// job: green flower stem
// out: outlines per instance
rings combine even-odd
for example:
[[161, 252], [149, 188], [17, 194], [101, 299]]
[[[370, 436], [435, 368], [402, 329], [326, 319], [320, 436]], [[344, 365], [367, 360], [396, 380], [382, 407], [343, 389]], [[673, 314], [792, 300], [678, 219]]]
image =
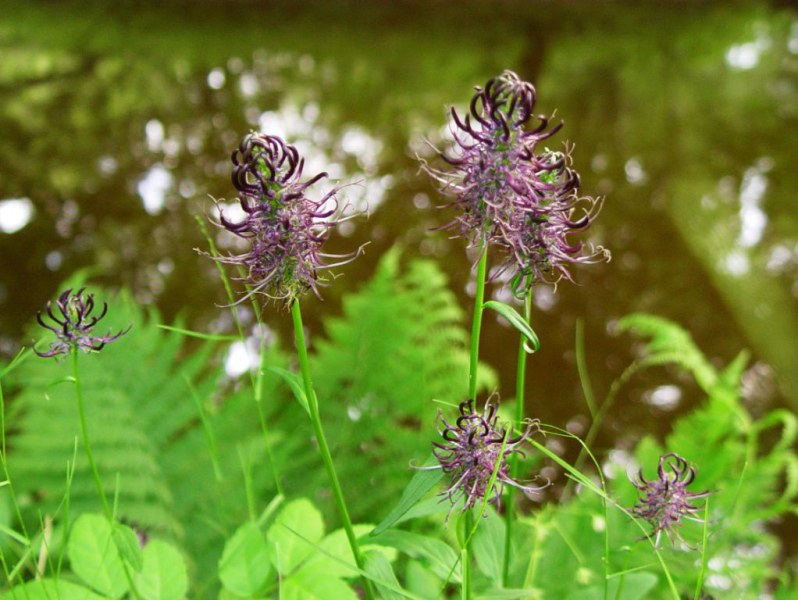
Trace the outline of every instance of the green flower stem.
[[[76, 394], [82, 438], [85, 451], [96, 487], [102, 504], [104, 514], [109, 523], [113, 524], [114, 514], [111, 509], [106, 498], [99, 472], [96, 466], [91, 448], [86, 419], [82, 390], [80, 382], [78, 364], [78, 356], [79, 350], [74, 346], [71, 351], [73, 367], [73, 377]], [[130, 590], [134, 598], [141, 599], [127, 566], [123, 560], [123, 570]]]
[[[10, 472], [8, 467], [7, 456], [5, 422], [5, 402], [2, 384], [2, 374], [11, 369], [9, 367], [0, 374], [0, 461], [5, 479], [5, 486], [8, 490], [12, 505], [21, 528], [25, 541], [29, 542], [30, 538], [20, 507], [11, 478]], [[6, 568], [6, 575], [10, 574]], [[3, 558], [3, 564], [5, 568], [5, 561]], [[12, 581], [7, 576], [7, 581]]]
[[[256, 377], [249, 369], [249, 374], [254, 394], [255, 402], [264, 442], [264, 447], [278, 494], [284, 497], [284, 492], [277, 467], [271, 450], [270, 435], [262, 403], [262, 384], [265, 356], [263, 338], [261, 338], [259, 346], [259, 369]], [[233, 318], [239, 338], [246, 348], [246, 336], [236, 308], [237, 303], [228, 277], [220, 262], [214, 261], [224, 286]], [[220, 256], [213, 238], [209, 233], [205, 220], [197, 216], [195, 219], [209, 246], [211, 256], [215, 258]], [[260, 308], [253, 294], [252, 301], [254, 312], [258, 319], [258, 323], [261, 324], [261, 312]]]
[[[525, 349], [526, 339], [521, 335], [518, 349], [516, 383], [516, 412], [514, 424], [520, 427], [525, 417], [525, 397], [526, 363], [527, 353]], [[513, 511], [513, 504], [515, 493], [515, 487], [508, 486], [505, 519], [506, 528], [502, 575], [502, 583], [504, 587], [508, 587], [510, 562], [511, 558], [512, 536], [514, 518]], [[531, 288], [524, 301], [524, 311], [523, 315], [526, 322], [531, 323], [532, 290]], [[517, 480], [520, 468], [519, 457], [514, 454], [511, 458], [510, 472], [513, 479]]]
[[110, 523], [113, 516], [106, 497], [104, 491], [101, 479], [93, 457], [88, 432], [81, 384], [80, 384], [78, 364], [78, 348], [72, 348], [73, 376], [75, 389], [83, 443], [84, 448], [99, 496], [102, 504], [104, 514]]
[[[360, 551], [358, 543], [348, 511], [341, 486], [334, 465], [331, 453], [322, 426], [317, 398], [313, 386], [310, 373], [308, 357], [299, 302], [295, 299], [291, 304], [291, 309], [299, 362], [312, 423], [322, 459], [332, 486], [335, 499], [341, 520], [358, 569], [363, 573], [365, 569], [365, 562]], [[370, 582], [367, 578], [362, 577], [366, 597], [370, 600], [375, 598]]]
[[[476, 401], [479, 348], [484, 300], [487, 263], [487, 246], [483, 240], [480, 250], [480, 256], [477, 268], [475, 297], [470, 346], [470, 359], [469, 376], [468, 399]], [[463, 597], [467, 600], [472, 599], [471, 532], [473, 528], [473, 516], [469, 509], [465, 516], [465, 527], [466, 533], [464, 545], [463, 570]]]
[[470, 360], [469, 377], [468, 398], [472, 400], [476, 399], [477, 380], [478, 370], [478, 359], [484, 297], [487, 261], [487, 245], [483, 242], [480, 251], [480, 257], [477, 269], [476, 286], [470, 348]]

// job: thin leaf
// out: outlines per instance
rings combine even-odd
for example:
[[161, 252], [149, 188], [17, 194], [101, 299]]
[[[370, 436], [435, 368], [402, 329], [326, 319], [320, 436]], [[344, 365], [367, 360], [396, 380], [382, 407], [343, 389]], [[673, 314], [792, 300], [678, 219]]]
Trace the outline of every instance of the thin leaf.
[[378, 545], [393, 547], [413, 558], [420, 558], [427, 562], [435, 574], [445, 579], [451, 578], [455, 583], [459, 583], [461, 578], [456, 566], [459, 560], [458, 555], [451, 547], [441, 540], [410, 532], [398, 530], [391, 530], [380, 534], [373, 542]]
[[234, 336], [214, 334], [210, 334], [176, 327], [162, 324], [157, 324], [158, 328], [174, 332], [188, 337], [192, 337], [212, 341], [238, 341], [238, 337]]
[[527, 342], [524, 346], [525, 350], [530, 354], [536, 352], [540, 347], [540, 342], [537, 335], [527, 321], [512, 307], [506, 304], [496, 301], [488, 301], [483, 304], [483, 308], [489, 308], [494, 310], [502, 316], [517, 330], [526, 338]]
[[[377, 536], [391, 527], [406, 513], [417, 504], [429, 491], [435, 487], [442, 478], [443, 474], [441, 469], [422, 469], [417, 471], [402, 494], [398, 503], [380, 524], [371, 532], [370, 536]], [[425, 467], [434, 465], [435, 461], [434, 457], [430, 457], [423, 466]]]
[[12, 588], [2, 597], [7, 600], [103, 600], [103, 596], [98, 595], [87, 588], [64, 580], [43, 579], [35, 581], [31, 581], [23, 585]]
[[310, 417], [310, 411], [307, 397], [305, 393], [303, 381], [298, 374], [289, 371], [278, 367], [271, 366], [266, 369], [277, 375], [284, 380], [291, 390], [295, 398], [308, 414]]
[[[396, 577], [391, 564], [381, 552], [375, 551], [370, 551], [366, 555], [365, 571], [374, 582], [381, 595], [384, 600], [402, 600], [407, 595], [394, 591], [395, 589], [402, 590], [402, 587]], [[387, 583], [390, 587], [385, 585]]]

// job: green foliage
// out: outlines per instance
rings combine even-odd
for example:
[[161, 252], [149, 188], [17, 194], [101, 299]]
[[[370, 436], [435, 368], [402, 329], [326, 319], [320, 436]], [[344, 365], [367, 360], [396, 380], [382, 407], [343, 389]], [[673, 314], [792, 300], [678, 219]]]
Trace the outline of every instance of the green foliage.
[[[692, 491], [711, 490], [707, 547], [701, 548], [703, 524], [685, 522], [680, 531], [693, 549], [665, 542], [659, 552], [663, 564], [652, 547], [640, 534], [650, 528], [644, 523], [642, 531], [622, 508], [631, 508], [636, 501], [636, 491], [628, 480], [627, 467], [611, 463], [605, 496], [585, 489], [566, 505], [551, 507], [526, 520], [517, 540], [520, 557], [532, 557], [512, 569], [515, 584], [540, 590], [543, 598], [605, 598], [603, 560], [609, 560], [607, 587], [610, 597], [637, 598], [640, 590], [650, 589], [645, 598], [674, 598], [668, 575], [683, 597], [691, 597], [700, 577], [696, 564], [707, 560], [707, 573], [701, 572], [704, 590], [716, 597], [758, 598], [778, 575], [774, 565], [780, 547], [777, 538], [766, 529], [766, 524], [796, 509], [798, 460], [792, 448], [796, 438], [796, 417], [779, 409], [755, 421], [740, 402], [739, 384], [746, 358], [742, 353], [721, 372], [714, 368], [683, 329], [664, 319], [647, 315], [633, 315], [622, 320], [621, 327], [648, 338], [640, 362], [644, 365], [673, 364], [694, 376], [708, 397], [702, 406], [674, 423], [673, 429], [662, 444], [649, 437], [642, 439], [634, 453], [635, 462], [642, 466], [647, 477], [652, 477], [659, 457], [666, 452], [676, 452], [697, 467], [698, 474]], [[603, 516], [602, 497], [610, 504], [606, 520]], [[605, 533], [609, 532], [609, 554], [606, 558]]]
[[[657, 549], [647, 537], [650, 525], [635, 521], [628, 510], [637, 502], [637, 492], [628, 479], [627, 466], [610, 462], [602, 468], [610, 477], [594, 479], [562, 462], [569, 476], [579, 482], [582, 490], [568, 503], [547, 506], [517, 521], [512, 542], [509, 587], [502, 587], [501, 574], [504, 524], [493, 511], [480, 524], [471, 546], [478, 571], [474, 583], [480, 598], [561, 598], [571, 600], [611, 598], [628, 600], [693, 597], [696, 589], [715, 597], [758, 598], [784, 576], [775, 569], [780, 543], [767, 529], [767, 524], [798, 509], [798, 460], [793, 449], [798, 429], [798, 418], [784, 410], [776, 410], [755, 421], [740, 400], [739, 385], [746, 358], [744, 352], [721, 371], [712, 366], [683, 329], [665, 319], [636, 314], [622, 320], [621, 326], [647, 338], [639, 364], [645, 366], [672, 364], [693, 375], [708, 396], [704, 405], [678, 420], [662, 445], [648, 436], [639, 442], [633, 457], [651, 479], [661, 454], [672, 451], [688, 459], [699, 470], [691, 491], [713, 490], [708, 501], [707, 539], [703, 540], [704, 524], [685, 521], [680, 530], [689, 546], [666, 541]], [[395, 548], [406, 557], [400, 571], [408, 590], [430, 599], [449, 581], [456, 581], [456, 552], [438, 536], [389, 529], [372, 539]], [[439, 528], [438, 516], [432, 522]]]
[[[429, 261], [413, 261], [404, 273], [399, 272], [399, 252], [395, 250], [383, 256], [374, 278], [360, 291], [343, 299], [343, 317], [325, 320], [326, 339], [318, 342], [312, 368], [323, 420], [328, 424], [328, 435], [350, 509], [355, 519], [368, 515], [380, 514], [396, 502], [396, 490], [403, 488], [411, 474], [407, 466], [410, 461], [420, 464], [429, 453], [432, 427], [437, 408], [433, 400], [454, 405], [466, 397], [468, 364], [467, 334], [462, 325], [463, 314], [438, 267]], [[482, 388], [494, 388], [497, 379], [492, 371], [484, 365], [480, 368]], [[321, 471], [317, 469], [318, 485], [324, 485]]]
[[[263, 465], [265, 451], [250, 390], [220, 393], [228, 386], [216, 356], [218, 346], [208, 342], [187, 345], [181, 336], [161, 330], [157, 313], [144, 314], [125, 293], [112, 301], [108, 319], [112, 328], [134, 324], [131, 332], [99, 353], [80, 356], [80, 376], [86, 402], [89, 435], [108, 498], [116, 498], [116, 517], [154, 536], [178, 543], [200, 576], [199, 581], [215, 579], [212, 567], [219, 558], [225, 534], [247, 515], [246, 499], [238, 456], [240, 450], [256, 465]], [[74, 451], [79, 429], [73, 384], [63, 379], [70, 371], [67, 364], [31, 357], [13, 373], [9, 385], [17, 390], [7, 422], [13, 422], [10, 467], [29, 530], [37, 531], [39, 515], [53, 515], [58, 523], [101, 508], [83, 452]], [[267, 414], [278, 411], [286, 396], [276, 375], [266, 374], [262, 383]], [[274, 493], [268, 468], [257, 468], [252, 477], [253, 492], [262, 498]], [[277, 350], [267, 350], [266, 362], [280, 368], [286, 361]], [[67, 494], [66, 471], [74, 457], [75, 476]]]
[[84, 514], [73, 525], [67, 551], [72, 570], [93, 589], [107, 597], [119, 598], [129, 587], [125, 579], [125, 569], [123, 559], [113, 540], [113, 527], [102, 515]]
[[[465, 394], [468, 357], [462, 315], [435, 265], [417, 261], [402, 273], [396, 251], [385, 256], [375, 277], [363, 290], [344, 299], [342, 316], [325, 322], [327, 338], [316, 342], [312, 365], [321, 408], [351, 510], [358, 517], [387, 515], [379, 527], [355, 525], [365, 560], [365, 573], [358, 571], [343, 529], [325, 535], [324, 502], [306, 500], [327, 486], [311, 435], [301, 386], [278, 348], [265, 348], [258, 385], [267, 432], [259, 422], [251, 388], [226, 380], [218, 356], [220, 339], [186, 340], [159, 327], [157, 314], [144, 316], [124, 294], [113, 303], [113, 328], [134, 322], [132, 332], [100, 354], [80, 356], [80, 376], [86, 400], [89, 432], [108, 496], [114, 499], [114, 523], [96, 513], [100, 505], [80, 445], [73, 383], [61, 362], [30, 357], [5, 376], [16, 394], [5, 423], [13, 423], [8, 464], [11, 480], [0, 517], [3, 532], [2, 565], [11, 583], [30, 576], [43, 556], [46, 577], [11, 588], [10, 598], [122, 598], [134, 587], [143, 600], [178, 600], [188, 593], [195, 597], [239, 598], [357, 598], [350, 582], [365, 574], [385, 598], [433, 598], [462, 577], [456, 532], [441, 529], [447, 507], [428, 497], [441, 475], [439, 471], [418, 471], [410, 478], [407, 463], [428, 456], [436, 400], [455, 405]], [[664, 442], [644, 437], [633, 453], [649, 478], [663, 452], [676, 452], [699, 469], [693, 490], [711, 489], [706, 543], [698, 550], [666, 543], [657, 550], [645, 537], [649, 525], [634, 522], [628, 510], [637, 500], [624, 465], [604, 464], [607, 481], [578, 472], [539, 444], [537, 449], [563, 466], [582, 488], [570, 502], [548, 506], [516, 522], [508, 586], [502, 586], [504, 523], [491, 508], [472, 539], [475, 590], [480, 598], [676, 598], [702, 588], [713, 595], [755, 598], [781, 577], [774, 566], [781, 547], [765, 525], [797, 508], [798, 458], [792, 450], [798, 436], [798, 417], [780, 409], [754, 420], [742, 404], [738, 388], [746, 360], [744, 352], [720, 371], [706, 358], [683, 329], [657, 316], [631, 315], [620, 326], [645, 338], [639, 366], [673, 365], [694, 377], [708, 398], [698, 409], [676, 421]], [[291, 502], [280, 509], [265, 442]], [[702, 544], [703, 524], [686, 522], [680, 532], [693, 547]], [[142, 549], [135, 530], [146, 531], [153, 539]], [[494, 374], [483, 368], [482, 387], [494, 385]], [[15, 521], [14, 500], [20, 508], [25, 527]], [[415, 532], [395, 528], [412, 519]]]
[[130, 532], [129, 528], [110, 522], [102, 515], [87, 513], [78, 518], [72, 528], [67, 552], [73, 572], [85, 586], [62, 579], [45, 579], [34, 581], [15, 587], [9, 592], [12, 599], [41, 600], [55, 597], [70, 600], [90, 600], [102, 598], [120, 598], [135, 586], [135, 594], [142, 600], [179, 600], [184, 597], [188, 589], [186, 565], [181, 554], [173, 545], [161, 540], [151, 540], [143, 550], [136, 545], [135, 558], [131, 563], [128, 559], [132, 553], [119, 549], [117, 542], [117, 531]]
[[225, 588], [231, 592], [243, 597], [254, 596], [266, 585], [273, 573], [268, 554], [269, 549], [259, 527], [254, 523], [245, 523], [235, 533], [226, 544], [219, 565], [219, 576]]
[[[219, 568], [219, 574], [227, 594], [234, 598], [271, 597], [278, 592], [280, 598], [292, 598], [296, 600], [308, 600], [334, 598], [344, 600], [355, 600], [358, 596], [343, 579], [357, 576], [356, 564], [343, 530], [339, 529], [325, 536], [322, 514], [308, 499], [300, 498], [285, 505], [265, 532], [260, 523], [248, 522], [241, 526], [227, 542]], [[390, 564], [391, 553], [373, 546], [369, 553], [379, 555], [380, 575]], [[357, 533], [363, 534], [372, 526], [362, 525], [356, 528]]]
[[143, 565], [140, 573], [134, 574], [133, 579], [137, 590], [145, 598], [149, 600], [180, 600], [185, 597], [188, 587], [188, 579], [183, 557], [174, 546], [158, 539], [148, 542], [143, 551]]
[[[109, 326], [113, 329], [133, 324], [131, 332], [99, 353], [80, 356], [80, 376], [85, 398], [89, 435], [107, 496], [115, 499], [117, 519], [176, 544], [186, 557], [199, 597], [218, 586], [215, 573], [225, 543], [248, 514], [277, 494], [263, 441], [266, 437], [288, 496], [314, 495], [327, 486], [311, 436], [306, 409], [290, 398], [298, 388], [284, 356], [276, 346], [265, 350], [261, 395], [268, 436], [262, 432], [250, 387], [226, 380], [219, 358], [220, 339], [185, 339], [179, 323], [170, 332], [161, 328], [157, 313], [144, 314], [127, 294], [110, 301]], [[454, 404], [464, 397], [468, 359], [461, 313], [438, 268], [431, 262], [412, 263], [403, 274], [399, 268], [399, 254], [387, 254], [373, 280], [363, 290], [344, 299], [344, 316], [325, 322], [328, 339], [318, 341], [312, 367], [322, 412], [353, 516], [382, 513], [409, 477], [408, 461], [428, 455], [437, 400]], [[54, 516], [58, 541], [70, 532], [63, 527], [83, 514], [97, 512], [101, 506], [81, 447], [74, 391], [67, 364], [31, 357], [9, 376], [13, 397], [12, 451], [9, 464], [28, 530], [40, 533], [39, 515]], [[113, 537], [117, 549], [136, 575], [148, 558], [133, 551], [132, 531], [118, 525]], [[37, 547], [13, 543], [5, 556], [11, 570], [14, 556], [23, 561], [23, 573], [33, 573]], [[482, 369], [482, 387], [495, 386], [495, 377], [488, 367]], [[305, 574], [294, 583], [303, 589], [312, 587]], [[65, 551], [56, 542], [51, 551], [58, 560]], [[144, 585], [159, 586], [156, 574]], [[71, 486], [65, 474], [74, 467]], [[10, 513], [6, 522], [14, 526]]]

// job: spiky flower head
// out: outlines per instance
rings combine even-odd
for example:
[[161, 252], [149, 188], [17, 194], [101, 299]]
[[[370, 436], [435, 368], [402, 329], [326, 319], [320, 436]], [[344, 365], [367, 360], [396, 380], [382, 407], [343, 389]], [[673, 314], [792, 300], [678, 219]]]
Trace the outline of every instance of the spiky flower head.
[[515, 454], [523, 456], [522, 446], [538, 428], [538, 421], [528, 421], [520, 435], [511, 438], [507, 428], [498, 428], [498, 401], [491, 397], [485, 404], [482, 413], [476, 411], [472, 399], [459, 404], [460, 415], [453, 426], [438, 412], [438, 431], [444, 442], [433, 442], [433, 452], [439, 463], [435, 468], [441, 468], [444, 473], [451, 476], [449, 487], [442, 494], [451, 500], [453, 507], [460, 498], [464, 499], [463, 511], [469, 510], [486, 497], [498, 505], [505, 485], [516, 487], [529, 496], [540, 491], [540, 487], [524, 485], [511, 479], [508, 458]]
[[503, 261], [492, 277], [507, 273], [516, 295], [523, 297], [536, 282], [556, 282], [562, 278], [571, 279], [567, 266], [574, 263], [595, 262], [609, 257], [603, 247], [585, 251], [583, 243], [571, 241], [569, 236], [586, 230], [600, 210], [601, 199], [579, 197], [580, 175], [572, 168], [569, 150], [562, 152], [538, 148], [541, 142], [552, 136], [562, 127], [561, 123], [549, 129], [549, 119], [533, 115], [536, 98], [535, 88], [511, 71], [506, 72], [488, 81], [484, 88], [478, 87], [470, 102], [469, 113], [463, 118], [451, 108], [454, 153], [439, 152], [440, 157], [451, 166], [448, 170], [440, 170], [424, 165], [425, 170], [441, 185], [443, 193], [453, 197], [450, 205], [458, 209], [457, 217], [443, 227], [468, 240], [471, 247], [491, 245], [502, 250]]
[[[307, 196], [308, 189], [328, 175], [323, 172], [303, 181], [304, 160], [295, 147], [279, 137], [253, 132], [245, 136], [238, 149], [232, 155], [233, 168], [231, 181], [238, 191], [240, 205], [246, 215], [241, 222], [229, 221], [220, 210], [219, 224], [233, 234], [250, 242], [250, 249], [243, 254], [218, 257], [219, 262], [242, 266], [248, 274], [244, 278], [250, 286], [250, 293], [260, 293], [271, 299], [291, 301], [311, 289], [318, 297], [320, 286], [326, 282], [320, 271], [351, 261], [358, 254], [332, 255], [323, 253], [321, 249], [332, 227], [339, 223], [336, 195], [338, 188], [334, 188], [315, 201]], [[339, 260], [334, 265], [326, 262], [331, 256]]]
[[631, 511], [633, 515], [649, 522], [653, 528], [651, 535], [655, 537], [655, 545], [659, 545], [662, 533], [666, 534], [672, 543], [677, 539], [683, 541], [678, 531], [683, 519], [687, 519], [699, 522], [704, 522], [695, 516], [702, 508], [691, 503], [695, 500], [705, 498], [712, 492], [707, 491], [696, 493], [691, 492], [686, 489], [695, 479], [696, 471], [684, 458], [674, 453], [668, 453], [660, 457], [657, 470], [657, 478], [648, 482], [643, 476], [642, 468], [631, 481], [640, 493], [639, 501]]
[[70, 287], [62, 293], [56, 301], [54, 306], [49, 300], [46, 304], [46, 312], [53, 324], [45, 323], [41, 311], [37, 311], [37, 320], [41, 326], [53, 332], [58, 340], [51, 342], [49, 350], [45, 352], [34, 351], [41, 357], [51, 357], [68, 354], [73, 350], [79, 349], [84, 352], [99, 351], [107, 344], [113, 342], [129, 331], [130, 327], [112, 335], [110, 330], [104, 335], [96, 335], [92, 332], [94, 327], [107, 313], [107, 303], [104, 303], [99, 315], [92, 315], [95, 308], [94, 294], [83, 295], [85, 288], [81, 288], [75, 294]]

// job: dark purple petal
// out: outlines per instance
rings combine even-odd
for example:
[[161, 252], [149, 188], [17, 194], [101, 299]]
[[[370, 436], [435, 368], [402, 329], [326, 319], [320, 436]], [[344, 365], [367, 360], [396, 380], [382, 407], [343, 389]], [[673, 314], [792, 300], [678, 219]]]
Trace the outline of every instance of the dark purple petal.
[[110, 331], [104, 336], [93, 335], [92, 329], [96, 323], [106, 316], [108, 309], [107, 303], [103, 303], [103, 308], [98, 316], [90, 316], [95, 307], [94, 294], [89, 294], [84, 298], [83, 293], [86, 288], [81, 288], [78, 292], [73, 294], [71, 289], [64, 291], [59, 297], [55, 304], [61, 314], [60, 318], [53, 315], [52, 304], [48, 301], [46, 305], [46, 312], [51, 319], [59, 327], [50, 326], [43, 320], [41, 312], [37, 313], [37, 320], [41, 326], [55, 333], [59, 341], [51, 342], [49, 350], [45, 352], [36, 352], [39, 356], [50, 357], [69, 354], [73, 349], [80, 349], [84, 351], [99, 351], [107, 344], [113, 342], [129, 331], [130, 327], [114, 335]]

